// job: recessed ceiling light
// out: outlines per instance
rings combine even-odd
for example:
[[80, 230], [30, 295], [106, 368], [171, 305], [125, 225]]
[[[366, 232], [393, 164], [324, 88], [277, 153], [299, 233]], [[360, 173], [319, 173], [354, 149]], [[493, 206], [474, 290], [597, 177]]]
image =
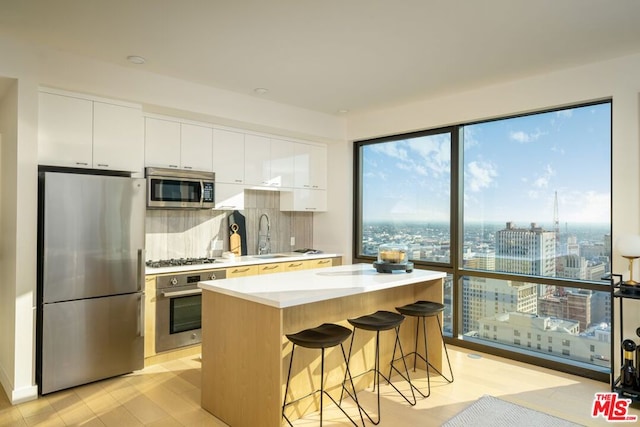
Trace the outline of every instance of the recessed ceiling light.
[[345, 109], [340, 109], [336, 111], [341, 114], [345, 114], [349, 112], [349, 110]]
[[127, 59], [131, 63], [140, 65], [145, 63], [146, 59], [140, 56], [128, 56]]
[[268, 89], [264, 88], [255, 88], [254, 91], [256, 93], [262, 95], [267, 93], [268, 91]]

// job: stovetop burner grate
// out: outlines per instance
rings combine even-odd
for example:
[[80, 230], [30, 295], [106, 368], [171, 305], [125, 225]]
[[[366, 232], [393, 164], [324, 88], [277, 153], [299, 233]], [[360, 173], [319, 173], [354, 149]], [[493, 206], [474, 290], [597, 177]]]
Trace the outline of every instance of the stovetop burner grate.
[[152, 268], [171, 267], [176, 266], [199, 265], [204, 264], [215, 263], [217, 260], [210, 258], [177, 258], [179, 259], [158, 260], [154, 260], [146, 261], [146, 266]]

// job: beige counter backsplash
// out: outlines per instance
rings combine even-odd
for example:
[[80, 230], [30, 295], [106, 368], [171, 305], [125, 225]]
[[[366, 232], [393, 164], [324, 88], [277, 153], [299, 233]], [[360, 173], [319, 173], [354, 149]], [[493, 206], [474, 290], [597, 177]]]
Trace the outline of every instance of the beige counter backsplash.
[[[232, 211], [206, 210], [146, 210], [146, 260], [152, 260], [209, 256], [213, 250], [213, 256], [220, 256], [221, 252], [229, 249], [228, 216]], [[299, 248], [313, 247], [313, 212], [280, 212], [279, 207], [279, 192], [245, 190], [245, 209], [241, 212], [246, 218], [248, 254], [257, 254], [258, 222], [260, 215], [266, 213], [270, 218], [271, 253], [286, 252]], [[290, 245], [291, 237], [295, 237], [295, 246]]]

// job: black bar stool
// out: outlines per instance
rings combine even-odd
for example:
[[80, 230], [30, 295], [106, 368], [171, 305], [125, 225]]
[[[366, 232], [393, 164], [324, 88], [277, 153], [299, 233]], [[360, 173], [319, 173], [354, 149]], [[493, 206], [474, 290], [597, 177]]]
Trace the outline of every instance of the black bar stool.
[[[353, 391], [353, 396], [345, 387], [345, 381], [342, 382], [342, 391], [346, 391], [355, 401], [359, 411], [363, 427], [364, 423], [360, 406], [358, 402], [352, 378], [348, 367], [347, 358], [344, 350], [343, 343], [352, 333], [350, 329], [336, 324], [326, 323], [317, 327], [304, 330], [294, 334], [289, 334], [285, 336], [293, 343], [282, 409], [282, 415], [291, 427], [291, 421], [285, 416], [285, 408], [291, 404], [320, 392], [320, 424], [322, 427], [323, 415], [323, 395], [327, 395], [331, 400], [356, 427], [357, 424], [324, 388], [324, 375], [325, 349], [340, 345], [345, 363], [346, 369]], [[320, 389], [315, 390], [308, 394], [291, 402], [287, 402], [287, 397], [294, 353], [296, 346], [299, 346], [312, 349], [321, 349], [321, 382]]]
[[[440, 320], [438, 315], [444, 311], [445, 306], [440, 303], [429, 301], [419, 301], [400, 307], [395, 307], [398, 312], [406, 316], [417, 317], [416, 327], [415, 344], [414, 351], [403, 357], [414, 355], [414, 373], [418, 356], [424, 361], [426, 366], [427, 386], [427, 395], [423, 394], [417, 387], [416, 389], [421, 396], [427, 398], [430, 394], [430, 375], [429, 368], [431, 367], [449, 383], [452, 383], [454, 379], [450, 361], [443, 334]], [[450, 378], [448, 378], [429, 362], [428, 351], [427, 333], [426, 328], [426, 318], [435, 317], [438, 324], [438, 328], [442, 341], [449, 369]], [[422, 322], [422, 326], [424, 341], [424, 356], [418, 353], [417, 348], [418, 344], [419, 326]]]
[[[378, 418], [375, 422], [363, 407], [362, 411], [375, 426], [380, 423], [380, 377], [384, 378], [412, 407], [416, 404], [416, 399], [411, 382], [407, 365], [399, 338], [399, 328], [405, 317], [400, 314], [387, 311], [377, 311], [375, 313], [347, 320], [354, 328], [351, 340], [347, 365], [350, 361], [356, 329], [359, 329], [376, 332], [375, 351], [375, 360], [374, 367], [354, 377], [358, 377], [374, 371], [374, 391], [377, 387], [377, 408]], [[389, 377], [384, 376], [380, 370], [379, 343], [380, 331], [395, 329], [395, 341]], [[412, 402], [389, 380], [393, 369], [409, 383], [413, 399]], [[406, 376], [393, 365], [393, 359], [395, 356], [395, 350], [399, 346], [402, 361], [404, 365]], [[343, 396], [341, 393], [341, 401]]]

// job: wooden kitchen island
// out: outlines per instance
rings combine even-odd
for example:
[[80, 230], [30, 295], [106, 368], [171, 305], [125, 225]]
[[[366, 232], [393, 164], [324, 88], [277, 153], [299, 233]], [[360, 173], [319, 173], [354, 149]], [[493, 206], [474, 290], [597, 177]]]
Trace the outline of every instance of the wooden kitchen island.
[[[369, 263], [333, 267], [202, 282], [198, 285], [203, 289], [202, 306], [202, 407], [230, 426], [282, 426], [281, 414], [285, 384], [292, 345], [284, 335], [329, 322], [342, 324], [351, 328], [345, 319], [383, 310], [395, 311], [395, 307], [422, 299], [442, 302], [444, 273], [424, 270], [415, 270], [411, 273], [397, 272], [390, 274], [379, 273]], [[300, 348], [296, 350], [288, 401], [304, 396], [319, 385], [320, 351]], [[361, 332], [356, 337], [350, 368], [354, 375], [372, 367], [375, 333]], [[344, 363], [338, 346], [328, 351], [325, 368], [326, 388], [339, 397], [339, 387], [344, 375]], [[287, 414], [292, 420], [317, 410], [317, 399], [309, 398], [287, 408]], [[401, 338], [406, 353], [413, 350], [416, 319], [407, 318], [401, 328]], [[381, 366], [388, 366], [393, 348], [393, 332], [381, 334]], [[430, 340], [429, 356], [434, 366], [440, 368], [442, 348], [439, 339]], [[365, 388], [373, 375], [361, 376], [355, 387]], [[349, 340], [344, 344], [347, 353]]]

